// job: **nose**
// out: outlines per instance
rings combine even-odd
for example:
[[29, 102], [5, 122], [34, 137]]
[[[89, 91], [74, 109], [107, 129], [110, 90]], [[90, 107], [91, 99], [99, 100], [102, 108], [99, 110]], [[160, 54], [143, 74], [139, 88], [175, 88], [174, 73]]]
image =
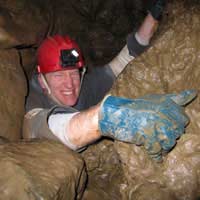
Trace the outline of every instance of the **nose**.
[[69, 89], [73, 88], [73, 78], [68, 74], [67, 74], [64, 79], [64, 83], [67, 88]]

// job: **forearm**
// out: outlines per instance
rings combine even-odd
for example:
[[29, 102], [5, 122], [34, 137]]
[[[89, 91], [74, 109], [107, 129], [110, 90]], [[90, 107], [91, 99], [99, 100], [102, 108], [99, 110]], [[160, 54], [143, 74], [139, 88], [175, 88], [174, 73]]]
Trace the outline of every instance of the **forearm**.
[[145, 18], [142, 24], [139, 28], [136, 34], [136, 38], [139, 43], [143, 45], [148, 45], [150, 41], [150, 40], [157, 29], [158, 25], [158, 21], [153, 18], [151, 14], [148, 14]]
[[152, 14], [148, 14], [140, 27], [136, 33], [132, 33], [128, 35], [127, 40], [127, 44], [120, 52], [109, 64], [109, 65], [111, 68], [116, 77], [120, 74], [129, 62], [130, 62], [136, 57], [145, 51], [149, 44], [150, 40], [152, 37], [157, 28], [158, 24], [158, 21], [154, 19], [151, 15]]
[[71, 143], [80, 148], [85, 146], [99, 139], [101, 136], [100, 132], [98, 130], [98, 115], [100, 107], [99, 105], [96, 105], [85, 111], [79, 113], [74, 116], [73, 116], [68, 125], [66, 128], [66, 134], [68, 134], [68, 137]]
[[68, 147], [73, 150], [78, 150], [83, 147], [91, 143], [96, 140], [101, 136], [98, 131], [98, 115], [99, 105], [91, 108], [86, 111], [80, 112], [73, 112], [66, 108], [62, 107], [57, 107], [50, 109], [34, 109], [30, 111], [26, 114], [24, 118], [23, 129], [23, 139], [39, 138], [43, 138], [55, 140], [61, 142]]
[[117, 77], [122, 71], [126, 66], [128, 63], [134, 59], [134, 56], [133, 56], [129, 54], [129, 51], [126, 44], [124, 47], [116, 57], [108, 64], [112, 70], [115, 76]]

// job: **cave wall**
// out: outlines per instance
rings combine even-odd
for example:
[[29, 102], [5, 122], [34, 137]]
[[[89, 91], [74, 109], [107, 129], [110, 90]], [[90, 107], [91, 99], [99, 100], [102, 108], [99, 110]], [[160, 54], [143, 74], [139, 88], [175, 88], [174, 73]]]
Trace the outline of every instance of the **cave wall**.
[[[188, 1], [179, 0], [170, 2], [167, 9], [168, 13], [164, 18], [159, 32], [152, 43], [152, 47], [147, 50], [144, 54], [130, 63], [118, 79], [112, 89], [112, 94], [132, 98], [138, 97], [146, 94], [157, 93], [161, 94], [177, 92], [187, 89], [195, 89], [199, 91], [200, 79], [199, 80], [200, 70], [200, 41], [199, 37], [200, 29], [200, 3], [197, 1]], [[186, 107], [186, 111], [190, 118], [190, 124], [186, 129], [186, 133], [177, 141], [177, 145], [169, 154], [165, 156], [162, 165], [153, 161], [147, 156], [142, 147], [119, 142], [115, 142], [115, 147], [120, 156], [122, 163], [123, 169], [127, 182], [127, 187], [122, 191], [124, 199], [137, 199], [135, 200], [154, 199], [197, 199], [200, 195], [200, 122], [200, 109], [199, 105], [200, 101], [200, 96], [193, 103]]]
[[0, 126], [1, 128], [0, 135], [4, 137], [13, 141], [18, 140], [21, 136], [21, 129], [22, 121], [24, 113], [24, 106], [26, 90], [26, 82], [21, 66], [20, 68], [19, 56], [17, 50], [5, 50], [1, 49], [0, 52], [0, 84], [0, 111], [1, 115], [0, 116]]
[[31, 68], [35, 62], [35, 48], [40, 42], [43, 38], [46, 31], [45, 14], [41, 14], [41, 9], [35, 1], [32, 5], [30, 1], [14, 1], [4, 0], [0, 2], [0, 49], [1, 53], [0, 58], [1, 59], [0, 66], [0, 81], [1, 85], [0, 90], [1, 95], [0, 104], [0, 123], [1, 129], [0, 136], [7, 139], [11, 141], [18, 141], [21, 137], [21, 129], [24, 112], [25, 97], [27, 93], [27, 82], [24, 71], [28, 72], [32, 70]]

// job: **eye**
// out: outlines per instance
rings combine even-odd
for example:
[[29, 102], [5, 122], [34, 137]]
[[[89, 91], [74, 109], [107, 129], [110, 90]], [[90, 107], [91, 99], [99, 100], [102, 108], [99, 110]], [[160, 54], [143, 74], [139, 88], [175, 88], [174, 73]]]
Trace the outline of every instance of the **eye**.
[[55, 79], [57, 77], [62, 77], [64, 75], [57, 73], [59, 74], [54, 74]]
[[79, 77], [79, 71], [73, 71], [75, 72], [71, 72], [70, 75], [74, 77]]

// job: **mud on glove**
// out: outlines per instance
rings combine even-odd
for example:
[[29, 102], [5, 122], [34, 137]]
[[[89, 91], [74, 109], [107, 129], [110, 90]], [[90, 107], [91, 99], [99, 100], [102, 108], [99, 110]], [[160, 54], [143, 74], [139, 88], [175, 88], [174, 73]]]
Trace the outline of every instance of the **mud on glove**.
[[179, 94], [155, 95], [148, 95], [141, 98], [134, 99], [130, 99], [111, 96], [107, 96], [104, 100], [101, 105], [99, 116], [99, 129], [102, 135], [114, 138], [114, 139], [139, 145], [143, 145], [150, 156], [156, 160], [161, 160], [163, 152], [168, 152], [174, 147], [176, 143], [176, 139], [180, 137], [184, 133], [185, 127], [188, 124], [189, 120], [184, 111], [183, 105], [187, 104], [195, 98], [197, 94], [195, 90], [186, 90]]

